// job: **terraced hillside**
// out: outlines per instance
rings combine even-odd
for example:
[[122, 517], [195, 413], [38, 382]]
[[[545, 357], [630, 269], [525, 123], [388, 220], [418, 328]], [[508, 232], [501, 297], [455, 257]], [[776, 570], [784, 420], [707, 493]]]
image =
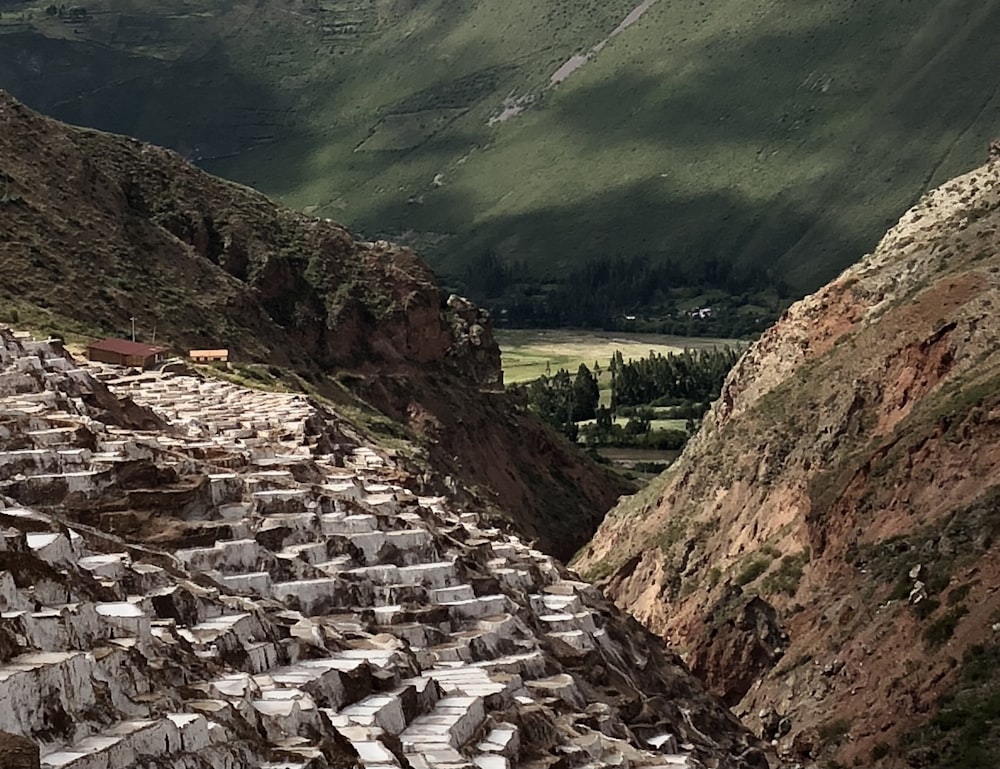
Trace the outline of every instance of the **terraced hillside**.
[[9, 769], [123, 769], [127, 767], [311, 769], [538, 769], [566, 765], [567, 755], [581, 769], [613, 766], [655, 769], [768, 765], [745, 730], [661, 645], [558, 563], [449, 498], [416, 495], [401, 486], [402, 472], [382, 450], [344, 435], [329, 412], [300, 396], [261, 392], [195, 376], [135, 372], [113, 367], [79, 368], [59, 345], [20, 339], [0, 328], [0, 664], [0, 758]]
[[624, 284], [611, 269], [574, 279], [593, 293], [606, 283], [619, 288], [595, 314], [614, 313], [627, 304], [664, 305], [664, 288], [714, 286], [741, 296], [784, 281], [794, 293], [814, 288], [859, 256], [925, 189], [977, 163], [1000, 122], [1000, 100], [994, 76], [1000, 55], [990, 36], [1000, 20], [998, 0], [891, 0], [876, 4], [847, 0], [725, 0], [709, 4], [683, 0], [546, 0], [540, 3], [437, 0], [324, 0], [242, 3], [196, 0], [166, 4], [92, 0], [72, 13], [32, 2], [0, 2], [0, 86], [60, 118], [134, 135], [176, 148], [215, 172], [260, 188], [299, 209], [334, 217], [371, 236], [384, 234], [416, 244], [437, 268], [481, 298], [502, 298], [505, 307], [531, 313], [533, 298], [551, 292], [585, 262], [648, 260], [661, 294]]
[[487, 313], [457, 296], [444, 300], [428, 266], [409, 250], [383, 242], [357, 242], [337, 224], [279, 207], [259, 193], [205, 174], [167, 150], [90, 130], [76, 129], [36, 114], [0, 90], [0, 321], [76, 339], [129, 335], [134, 317], [138, 338], [184, 353], [193, 348], [228, 346], [235, 376], [281, 389], [312, 392], [349, 408], [366, 429], [433, 472], [428, 479], [466, 492], [519, 522], [520, 530], [548, 551], [565, 558], [581, 546], [617, 497], [628, 489], [627, 482], [588, 460], [502, 391], [500, 357]]

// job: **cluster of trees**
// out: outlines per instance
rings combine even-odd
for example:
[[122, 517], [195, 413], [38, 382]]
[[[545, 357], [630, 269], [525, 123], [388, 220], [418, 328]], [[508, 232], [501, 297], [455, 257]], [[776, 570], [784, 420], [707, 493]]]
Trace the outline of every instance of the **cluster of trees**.
[[683, 403], [710, 402], [719, 397], [723, 380], [738, 358], [738, 352], [728, 346], [664, 355], [653, 352], [647, 357], [625, 362], [620, 352], [616, 352], [609, 365], [612, 379], [612, 410], [619, 406], [664, 405], [674, 406]]
[[526, 386], [527, 399], [531, 408], [550, 424], [560, 430], [572, 440], [576, 440], [578, 436], [577, 422], [593, 419], [597, 416], [600, 393], [596, 375], [584, 364], [580, 364], [575, 377], [571, 377], [565, 369], [561, 369], [551, 377], [543, 375]]
[[57, 5], [51, 4], [45, 8], [46, 15], [55, 16], [61, 19], [67, 20], [72, 22], [86, 20], [88, 14], [87, 10], [84, 6], [76, 5], [68, 7], [64, 4]]
[[[663, 450], [681, 448], [712, 400], [718, 398], [725, 376], [738, 358], [737, 351], [727, 347], [663, 355], [652, 352], [645, 358], [625, 361], [619, 351], [609, 361], [612, 395], [610, 408], [600, 405], [599, 369], [580, 364], [574, 377], [563, 368], [551, 376], [544, 375], [520, 388], [530, 408], [572, 440], [582, 437], [590, 445], [624, 445]], [[653, 407], [661, 407], [661, 417], [686, 420], [686, 429], [652, 430], [651, 425], [657, 414]], [[616, 416], [628, 418], [624, 424], [616, 423]], [[579, 422], [591, 422], [582, 427]]]

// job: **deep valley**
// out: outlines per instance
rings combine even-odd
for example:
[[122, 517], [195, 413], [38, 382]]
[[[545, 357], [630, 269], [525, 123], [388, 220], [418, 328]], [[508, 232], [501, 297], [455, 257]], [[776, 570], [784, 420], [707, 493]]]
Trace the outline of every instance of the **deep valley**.
[[[416, 247], [452, 288], [524, 324], [611, 327], [624, 315], [637, 315], [649, 331], [727, 336], [759, 333], [793, 299], [817, 288], [874, 246], [881, 234], [928, 189], [981, 163], [1000, 117], [1000, 94], [992, 77], [1000, 63], [992, 35], [1000, 10], [996, 0], [896, 0], [870, 5], [856, 0], [717, 2], [550, 0], [543, 2], [348, 0], [237, 3], [200, 0], [162, 4], [96, 0], [70, 8], [25, 0], [0, 2], [0, 86], [33, 107], [65, 120], [137, 137], [175, 149], [214, 173], [248, 184], [305, 213], [332, 218], [371, 240], [383, 237]], [[709, 323], [681, 322], [677, 313], [696, 301], [728, 308]], [[566, 78], [553, 78], [567, 62], [586, 60]]]
[[1000, 736], [1000, 119], [999, 0], [749, 0], [691, 1], [274, 0], [93, 0], [79, 6], [0, 0], [0, 769], [776, 769], [985, 767], [995, 762]]

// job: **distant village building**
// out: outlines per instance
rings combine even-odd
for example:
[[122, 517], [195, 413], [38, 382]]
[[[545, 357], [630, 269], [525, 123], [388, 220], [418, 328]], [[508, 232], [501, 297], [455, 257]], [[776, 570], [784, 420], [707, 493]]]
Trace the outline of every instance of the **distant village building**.
[[123, 366], [128, 366], [145, 369], [165, 360], [167, 349], [163, 347], [144, 344], [123, 339], [109, 338], [87, 345], [87, 355], [90, 360]]
[[226, 363], [229, 359], [229, 349], [208, 349], [206, 350], [189, 350], [189, 356], [194, 362], [203, 363]]

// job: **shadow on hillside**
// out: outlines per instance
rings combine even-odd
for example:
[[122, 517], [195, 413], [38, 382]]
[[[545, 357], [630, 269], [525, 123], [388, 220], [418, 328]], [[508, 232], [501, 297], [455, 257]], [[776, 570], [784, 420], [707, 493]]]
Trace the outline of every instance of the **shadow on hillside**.
[[[710, 252], [722, 240], [738, 259], [776, 261], [800, 287], [813, 287], [859, 257], [926, 189], [985, 161], [985, 147], [1000, 121], [1000, 104], [994, 72], [1000, 69], [1000, 50], [992, 43], [1000, 18], [1000, 1], [972, 4], [962, 0], [922, 1], [901, 15], [897, 3], [876, 4], [788, 33], [748, 34], [735, 39], [730, 31], [697, 43], [685, 42], [681, 30], [664, 39], [664, 60], [678, 63], [677, 71], [640, 72], [638, 66], [628, 73], [558, 94], [547, 106], [559, 113], [559, 123], [572, 126], [584, 148], [580, 156], [661, 148], [664, 157], [713, 170], [703, 178], [702, 190], [713, 188], [737, 210], [719, 232], [706, 222], [699, 205], [717, 206], [713, 194], [700, 194], [678, 207], [677, 200], [667, 206], [671, 218], [692, 214], [703, 221], [684, 248]], [[756, 179], [781, 191], [756, 203], [751, 213], [731, 199], [733, 188], [752, 190]], [[821, 266], [815, 275], [799, 268], [804, 264]], [[818, 13], [831, 4], [811, 2]], [[855, 237], [840, 236], [839, 230], [852, 230]]]
[[[792, 248], [798, 240], [817, 227], [818, 212], [802, 206], [792, 193], [773, 203], [773, 214], [784, 222], [781, 241], [761, 231], [768, 223], [756, 205], [733, 192], [724, 190], [693, 196], [676, 194], [666, 180], [646, 180], [611, 189], [586, 199], [576, 199], [534, 210], [530, 214], [495, 217], [477, 226], [466, 240], [452, 239], [424, 254], [439, 274], [461, 279], [466, 268], [491, 251], [505, 260], [528, 262], [539, 279], [555, 281], [588, 259], [643, 256], [658, 264], [669, 261], [679, 266], [678, 284], [716, 268], [742, 276], [770, 274], [775, 280], [785, 278], [768, 255]], [[452, 191], [438, 190], [434, 210], [448, 213], [439, 220], [422, 211], [419, 220], [433, 231], [445, 232], [466, 217], [475, 216], [473, 202]], [[394, 228], [375, 233], [392, 239], [407, 231], [409, 210], [404, 206], [386, 204], [375, 211], [371, 220], [394, 223]], [[867, 243], [852, 238], [848, 230], [825, 230], [816, 234], [843, 252], [861, 256]]]
[[[52, 40], [28, 33], [0, 34], [0, 86], [60, 119], [127, 134], [175, 148], [206, 166], [278, 195], [294, 195], [310, 184], [308, 202], [331, 211], [343, 200], [365, 215], [346, 221], [371, 238], [382, 234], [414, 241], [439, 270], [453, 274], [488, 251], [526, 262], [552, 275], [596, 257], [645, 255], [686, 265], [722, 260], [746, 269], [772, 270], [803, 291], [814, 288], [862, 255], [925, 189], [983, 160], [984, 142], [998, 131], [1000, 105], [995, 76], [1000, 60], [993, 33], [1000, 23], [1000, 0], [898, 0], [867, 4], [798, 0], [770, 4], [760, 17], [741, 24], [708, 3], [687, 15], [688, 23], [656, 27], [663, 36], [652, 49], [628, 48], [633, 32], [615, 39], [586, 72], [599, 73], [607, 57], [623, 66], [604, 69], [606, 80], [573, 79], [545, 96], [535, 108], [561, 134], [537, 152], [553, 159], [545, 192], [550, 203], [527, 213], [484, 217], [479, 198], [434, 185], [435, 173], [488, 141], [516, 163], [518, 124], [484, 135], [471, 123], [456, 123], [410, 151], [351, 152], [382, 114], [459, 94], [462, 88], [489, 88], [492, 81], [461, 80], [469, 60], [488, 75], [495, 52], [479, 36], [442, 54], [441, 41], [458, 34], [472, 7], [464, 4], [427, 26], [359, 56], [320, 64], [310, 93], [285, 89], [262, 69], [248, 76], [219, 48], [207, 44], [197, 59], [170, 64], [79, 40]], [[590, 196], [560, 184], [567, 164], [586, 167], [593, 161], [599, 178], [628, 180]], [[376, 71], [389, 76], [381, 91], [355, 103], [355, 79]], [[615, 174], [614, 159], [637, 151], [649, 164], [639, 175]], [[308, 126], [293, 110], [305, 101], [330, 118]], [[410, 68], [409, 96], [401, 99], [400, 75], [386, 61]], [[292, 27], [258, 28], [256, 42], [268, 42]], [[648, 12], [667, 14], [665, 2]]]
[[[117, 83], [123, 79], [139, 79], [152, 78], [164, 72], [168, 66], [163, 62], [81, 40], [52, 39], [30, 30], [0, 34], [0, 87], [35, 110], [49, 114], [58, 106], [82, 95], [90, 95], [95, 89], [95, 84]], [[104, 120], [114, 120], [114, 114], [104, 114]]]
[[736, 35], [729, 21], [718, 22], [715, 35], [696, 35], [690, 28], [668, 30], [659, 55], [646, 51], [648, 70], [639, 67], [643, 53], [635, 54], [629, 69], [608, 70], [605, 81], [568, 82], [537, 107], [555, 116], [551, 123], [573, 135], [552, 152], [551, 179], [560, 179], [562, 164], [607, 163], [607, 158], [637, 152], [650, 159], [645, 176], [586, 198], [576, 189], [551, 184], [553, 203], [526, 214], [499, 215], [483, 221], [475, 200], [444, 189], [432, 191], [418, 207], [402, 198], [383, 202], [365, 214], [365, 223], [392, 237], [407, 233], [468, 233], [462, 238], [428, 239], [427, 256], [441, 272], [455, 275], [489, 250], [555, 275], [584, 260], [611, 255], [646, 255], [684, 265], [720, 260], [748, 269], [770, 269], [803, 291], [814, 289], [862, 256], [928, 187], [976, 165], [1000, 115], [994, 73], [1000, 65], [1000, 50], [990, 42], [1000, 19], [1000, 0], [972, 5], [965, 0], [916, 0], [902, 13], [898, 2], [854, 8], [810, 0], [795, 5], [795, 20], [767, 18]]
[[[1000, 0], [971, 4], [965, 0], [917, 0], [908, 14], [900, 14], [897, 3], [875, 4], [861, 11], [789, 32], [748, 33], [735, 38], [729, 29], [705, 40], [687, 42], [683, 32], [675, 32], [663, 41], [662, 61], [648, 60], [654, 72], [644, 73], [640, 65], [591, 86], [569, 89], [550, 102], [561, 118], [603, 148], [608, 141], [626, 142], [652, 138], [701, 147], [732, 142], [792, 142], [840, 148], [839, 135], [845, 127], [844, 109], [863, 105], [865, 114], [848, 116], [846, 127], [859, 135], [885, 136], [888, 141], [915, 139], [961, 129], [956, 123], [970, 114], [970, 96], [982, 104], [994, 90], [1000, 52], [993, 44], [1000, 17]], [[816, 9], [826, 9], [831, 3], [809, 0]], [[809, 12], [799, 8], [795, 13], [809, 19]]]
[[32, 108], [69, 123], [130, 136], [174, 149], [192, 159], [231, 154], [247, 149], [283, 130], [289, 103], [285, 97], [254, 83], [236, 71], [218, 48], [206, 50], [198, 59], [170, 63], [147, 57], [133, 55], [85, 40], [55, 40], [33, 32], [0, 36], [0, 85]]

